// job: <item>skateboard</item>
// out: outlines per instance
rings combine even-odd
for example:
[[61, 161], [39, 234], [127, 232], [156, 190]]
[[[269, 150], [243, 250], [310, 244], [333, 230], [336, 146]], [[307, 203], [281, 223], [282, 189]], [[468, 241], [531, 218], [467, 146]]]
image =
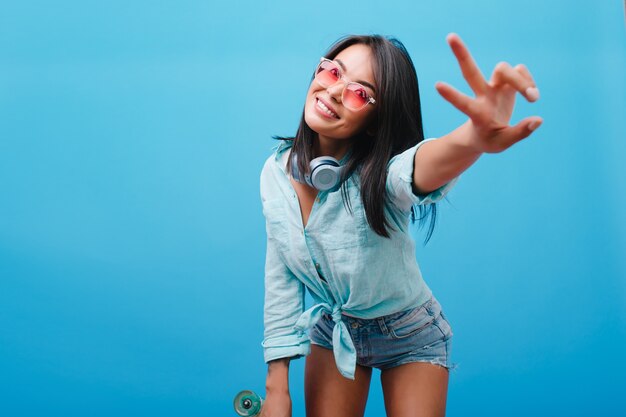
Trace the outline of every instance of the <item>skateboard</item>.
[[239, 416], [248, 417], [254, 417], [260, 415], [261, 409], [263, 402], [263, 398], [254, 392], [247, 390], [243, 390], [236, 395], [234, 399], [234, 406], [235, 410]]

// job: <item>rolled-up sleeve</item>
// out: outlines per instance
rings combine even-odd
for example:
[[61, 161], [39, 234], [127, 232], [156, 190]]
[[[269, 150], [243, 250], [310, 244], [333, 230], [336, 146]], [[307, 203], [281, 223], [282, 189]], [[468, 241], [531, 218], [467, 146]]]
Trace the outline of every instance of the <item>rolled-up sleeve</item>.
[[387, 169], [386, 191], [390, 199], [397, 207], [403, 211], [408, 212], [413, 205], [423, 205], [435, 203], [444, 197], [455, 184], [458, 180], [458, 176], [439, 188], [425, 195], [417, 195], [413, 193], [413, 178], [415, 155], [417, 151], [423, 144], [438, 139], [436, 138], [430, 138], [422, 141], [416, 145], [397, 155], [391, 158], [388, 164]]
[[303, 283], [294, 276], [281, 259], [276, 248], [274, 239], [268, 239], [265, 270], [264, 332], [264, 339], [262, 343], [265, 363], [278, 358], [306, 356], [310, 351], [310, 344], [308, 336], [305, 332], [294, 329], [294, 325], [304, 310], [304, 299], [305, 291]]

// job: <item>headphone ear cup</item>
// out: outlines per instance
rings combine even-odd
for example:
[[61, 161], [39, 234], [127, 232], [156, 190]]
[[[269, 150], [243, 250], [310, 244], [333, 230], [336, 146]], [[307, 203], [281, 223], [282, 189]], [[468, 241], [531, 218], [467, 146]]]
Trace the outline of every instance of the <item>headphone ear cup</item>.
[[[316, 188], [311, 180], [311, 175], [305, 172], [302, 176], [298, 164], [298, 159], [296, 153], [292, 152], [291, 159], [292, 157], [291, 164], [291, 175], [294, 180], [300, 183], [308, 185], [312, 187]], [[320, 160], [325, 157], [320, 157], [311, 161], [310, 167], [314, 166], [313, 161]]]
[[319, 157], [312, 160], [310, 166], [311, 170], [310, 179], [310, 183], [317, 189], [323, 191], [335, 188], [341, 181], [342, 168], [336, 159], [328, 156], [322, 156], [324, 157]]

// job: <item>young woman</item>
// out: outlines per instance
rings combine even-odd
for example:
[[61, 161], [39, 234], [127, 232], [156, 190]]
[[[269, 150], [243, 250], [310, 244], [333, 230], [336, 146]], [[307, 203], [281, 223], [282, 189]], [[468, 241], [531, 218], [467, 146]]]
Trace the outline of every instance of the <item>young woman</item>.
[[[527, 136], [542, 123], [541, 117], [528, 117], [514, 126], [508, 126], [517, 91], [530, 101], [537, 101], [539, 93], [529, 72], [523, 65], [498, 64], [487, 82], [459, 37], [451, 33], [447, 39], [476, 98], [470, 98], [444, 83], [436, 83], [436, 89], [448, 101], [470, 118], [463, 125], [441, 138], [424, 140], [417, 76], [408, 52], [398, 40], [379, 36], [350, 36], [337, 41], [320, 61], [309, 88], [300, 125], [295, 138], [284, 138], [264, 165], [261, 176], [261, 194], [268, 238], [265, 270], [264, 355], [268, 370], [263, 417], [292, 416], [287, 374], [290, 359], [307, 356], [304, 376], [307, 417], [363, 416], [373, 367], [379, 368], [388, 417], [443, 416], [445, 412], [449, 369], [454, 367], [450, 360], [452, 331], [441, 306], [423, 279], [415, 258], [415, 245], [409, 233], [409, 221], [431, 214], [429, 237], [434, 225], [435, 203], [447, 193], [458, 177], [484, 153], [501, 152]], [[305, 287], [313, 297], [314, 305], [305, 310], [304, 299]]]

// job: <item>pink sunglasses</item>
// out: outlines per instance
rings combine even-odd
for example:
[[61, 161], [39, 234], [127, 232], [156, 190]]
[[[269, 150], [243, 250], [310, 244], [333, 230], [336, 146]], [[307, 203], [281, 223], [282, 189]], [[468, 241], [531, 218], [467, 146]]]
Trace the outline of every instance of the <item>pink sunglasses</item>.
[[366, 88], [361, 84], [346, 80], [342, 73], [339, 65], [334, 61], [322, 57], [315, 73], [315, 81], [323, 87], [327, 88], [334, 84], [341, 79], [346, 83], [342, 92], [342, 102], [345, 107], [353, 111], [359, 111], [369, 104], [374, 104], [377, 102], [367, 92]]

